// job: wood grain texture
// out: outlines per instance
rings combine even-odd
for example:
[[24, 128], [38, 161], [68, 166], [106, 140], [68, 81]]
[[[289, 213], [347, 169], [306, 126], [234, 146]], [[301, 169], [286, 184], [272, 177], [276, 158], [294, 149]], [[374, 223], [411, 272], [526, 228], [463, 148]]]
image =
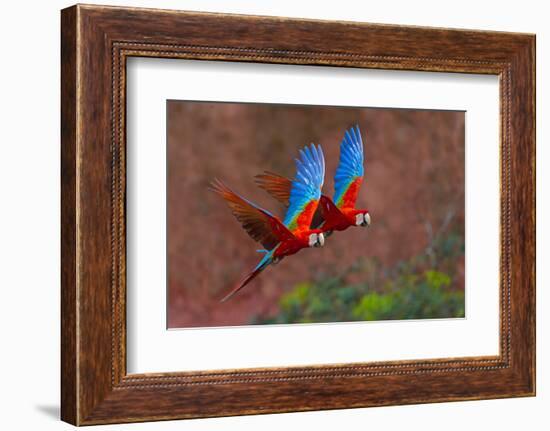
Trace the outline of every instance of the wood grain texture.
[[77, 61], [76, 42], [77, 29], [76, 24], [76, 8], [71, 8], [62, 15], [61, 30], [61, 210], [61, 253], [62, 257], [61, 276], [61, 312], [62, 316], [61, 327], [61, 417], [66, 421], [73, 423], [77, 422], [77, 353], [76, 348], [77, 344], [76, 253], [76, 102], [77, 98], [76, 93], [76, 65]]
[[[535, 204], [534, 84], [535, 40], [533, 35], [229, 15], [78, 5], [62, 12], [62, 419], [76, 425], [355, 407], [533, 395], [535, 388]], [[126, 273], [125, 248], [126, 58], [137, 56], [352, 67], [495, 74], [500, 76], [501, 132], [501, 211], [500, 354], [496, 357], [443, 358], [430, 360], [257, 369], [127, 375], [125, 341]]]

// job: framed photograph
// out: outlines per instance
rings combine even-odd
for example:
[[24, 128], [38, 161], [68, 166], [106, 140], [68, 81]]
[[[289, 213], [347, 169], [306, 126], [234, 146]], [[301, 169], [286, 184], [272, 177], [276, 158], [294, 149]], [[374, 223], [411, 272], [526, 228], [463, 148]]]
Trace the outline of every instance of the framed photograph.
[[79, 5], [62, 10], [61, 42], [62, 56], [62, 365], [61, 416], [68, 423], [83, 425], [528, 396], [535, 395], [535, 35], [523, 34]]

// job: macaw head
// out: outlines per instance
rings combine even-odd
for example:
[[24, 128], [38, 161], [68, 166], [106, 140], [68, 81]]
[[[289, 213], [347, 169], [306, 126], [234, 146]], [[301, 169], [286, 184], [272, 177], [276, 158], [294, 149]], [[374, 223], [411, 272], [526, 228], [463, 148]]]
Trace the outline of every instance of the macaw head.
[[371, 219], [368, 210], [359, 210], [356, 212], [355, 219], [355, 225], [358, 226], [362, 227], [366, 227], [370, 226], [371, 222]]
[[311, 247], [321, 247], [324, 245], [325, 241], [324, 235], [322, 231], [318, 229], [315, 229], [310, 231], [308, 238], [308, 246]]

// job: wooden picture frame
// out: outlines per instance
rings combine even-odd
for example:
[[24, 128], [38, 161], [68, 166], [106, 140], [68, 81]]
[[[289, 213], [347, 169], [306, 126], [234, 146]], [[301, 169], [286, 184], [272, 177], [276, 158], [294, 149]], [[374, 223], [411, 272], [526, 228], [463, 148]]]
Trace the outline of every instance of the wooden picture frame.
[[[535, 395], [535, 35], [414, 27], [110, 7], [78, 5], [62, 10], [61, 41], [62, 235], [61, 416], [64, 421], [78, 425], [346, 408]], [[125, 147], [126, 60], [132, 56], [314, 65], [401, 70], [455, 72], [499, 75], [500, 79], [501, 218], [500, 223], [500, 354], [495, 356], [238, 370], [142, 374], [126, 373]]]

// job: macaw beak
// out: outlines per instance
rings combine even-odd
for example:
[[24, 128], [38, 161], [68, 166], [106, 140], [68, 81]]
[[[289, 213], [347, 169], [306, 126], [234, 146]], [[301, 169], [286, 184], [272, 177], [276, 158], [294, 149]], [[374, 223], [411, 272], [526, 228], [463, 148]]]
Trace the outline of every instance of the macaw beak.
[[364, 226], [369, 227], [371, 223], [371, 218], [369, 214], [370, 213], [364, 213], [363, 220], [362, 224], [360, 225]]
[[325, 242], [325, 239], [323, 233], [313, 233], [310, 235], [309, 242], [309, 246], [318, 248], [323, 246]]
[[324, 246], [325, 240], [324, 235], [323, 233], [319, 233], [318, 236], [318, 241], [316, 245], [316, 247], [320, 247]]

